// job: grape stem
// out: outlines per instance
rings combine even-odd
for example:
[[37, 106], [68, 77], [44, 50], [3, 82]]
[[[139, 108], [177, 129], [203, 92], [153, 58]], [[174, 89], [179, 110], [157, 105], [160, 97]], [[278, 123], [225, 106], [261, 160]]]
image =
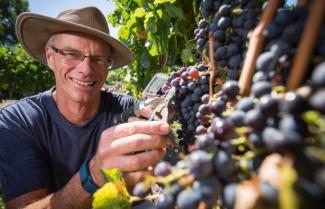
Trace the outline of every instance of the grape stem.
[[133, 202], [137, 202], [145, 200], [151, 201], [154, 200], [159, 197], [159, 194], [154, 194], [150, 195], [147, 195], [147, 196], [143, 198], [136, 196], [132, 196], [130, 201]]

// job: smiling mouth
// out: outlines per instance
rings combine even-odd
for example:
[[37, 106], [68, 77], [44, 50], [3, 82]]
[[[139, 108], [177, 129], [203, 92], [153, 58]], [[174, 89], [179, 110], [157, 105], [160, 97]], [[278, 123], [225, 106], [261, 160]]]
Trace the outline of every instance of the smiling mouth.
[[97, 82], [95, 81], [83, 81], [72, 78], [71, 79], [72, 81], [77, 84], [81, 86], [92, 86]]

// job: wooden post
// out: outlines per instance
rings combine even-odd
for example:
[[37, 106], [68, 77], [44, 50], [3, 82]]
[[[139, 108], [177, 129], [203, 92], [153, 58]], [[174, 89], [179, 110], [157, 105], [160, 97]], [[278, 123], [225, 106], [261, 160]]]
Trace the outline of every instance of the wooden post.
[[214, 36], [213, 32], [209, 32], [209, 56], [211, 68], [210, 75], [209, 86], [210, 100], [209, 100], [210, 102], [212, 98], [214, 93], [214, 88], [213, 90], [214, 83], [214, 79], [216, 75], [216, 68], [214, 60]]
[[282, 2], [282, 0], [270, 0], [265, 10], [259, 23], [252, 33], [249, 42], [248, 50], [246, 56], [246, 57], [239, 81], [240, 93], [241, 95], [245, 95], [249, 94], [253, 75], [255, 71], [255, 66], [257, 58], [261, 53], [263, 49], [264, 44], [264, 40], [263, 31], [266, 26], [273, 18], [276, 13], [277, 9], [280, 5]]
[[299, 45], [297, 49], [296, 54], [293, 61], [288, 79], [287, 88], [288, 91], [293, 90], [299, 87], [305, 76], [310, 62], [311, 57], [314, 51], [315, 46], [320, 29], [323, 23], [322, 20], [324, 19], [325, 1], [323, 0], [314, 0], [312, 9], [310, 12], [302, 35], [300, 39]]

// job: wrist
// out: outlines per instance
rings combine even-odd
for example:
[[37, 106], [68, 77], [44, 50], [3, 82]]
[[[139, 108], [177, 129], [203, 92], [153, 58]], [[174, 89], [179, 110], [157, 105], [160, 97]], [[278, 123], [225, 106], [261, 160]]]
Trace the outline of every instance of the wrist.
[[86, 160], [81, 166], [79, 170], [80, 182], [81, 185], [85, 191], [92, 195], [94, 193], [99, 189], [99, 187], [94, 181], [91, 175], [89, 167], [89, 160]]

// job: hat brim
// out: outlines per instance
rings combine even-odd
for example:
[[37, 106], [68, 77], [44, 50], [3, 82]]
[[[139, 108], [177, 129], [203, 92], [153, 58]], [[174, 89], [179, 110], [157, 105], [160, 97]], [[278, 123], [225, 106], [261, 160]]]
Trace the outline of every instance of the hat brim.
[[54, 18], [33, 13], [25, 12], [18, 16], [16, 23], [16, 29], [17, 37], [23, 48], [34, 58], [47, 66], [47, 62], [45, 54], [45, 46], [50, 37], [55, 34], [62, 32], [68, 31], [79, 32], [87, 34], [98, 38], [104, 41], [110, 46], [112, 50], [111, 57], [114, 60], [112, 68], [113, 69], [124, 66], [131, 63], [134, 60], [135, 56], [125, 45], [116, 39], [105, 33], [80, 24], [75, 23], [61, 20]]

